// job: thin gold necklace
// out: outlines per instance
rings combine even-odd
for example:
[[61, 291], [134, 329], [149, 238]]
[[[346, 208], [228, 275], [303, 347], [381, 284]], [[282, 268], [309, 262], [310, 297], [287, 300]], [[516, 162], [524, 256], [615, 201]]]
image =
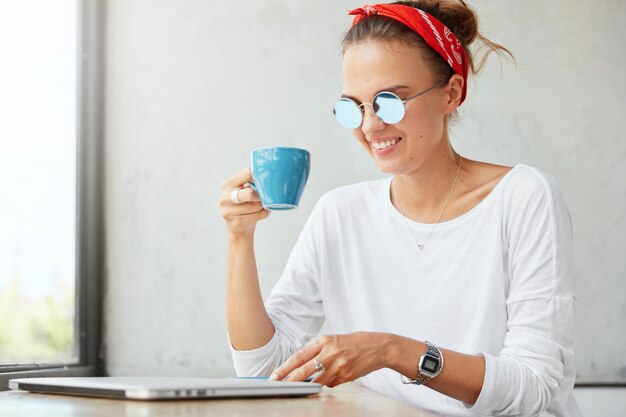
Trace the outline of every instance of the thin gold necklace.
[[462, 159], [463, 159], [461, 155], [459, 155], [459, 162], [455, 178], [450, 192], [447, 198], [443, 207], [425, 240], [421, 242], [417, 239], [416, 239], [410, 226], [407, 221], [402, 208], [399, 195], [396, 188], [396, 181], [393, 182], [393, 192], [396, 197], [399, 209], [403, 219], [413, 238], [417, 244], [418, 248], [422, 251], [426, 243], [434, 231], [440, 220], [443, 214], [454, 191], [458, 178], [461, 167]]

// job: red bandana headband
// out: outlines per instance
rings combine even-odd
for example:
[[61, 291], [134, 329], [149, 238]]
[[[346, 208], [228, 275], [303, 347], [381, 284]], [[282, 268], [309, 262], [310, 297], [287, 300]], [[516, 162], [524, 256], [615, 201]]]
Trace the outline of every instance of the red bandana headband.
[[454, 34], [440, 21], [433, 16], [419, 9], [407, 6], [394, 4], [378, 4], [374, 5], [368, 5], [349, 11], [349, 15], [356, 15], [351, 26], [354, 26], [367, 17], [373, 15], [378, 15], [387, 17], [395, 20], [403, 24], [422, 36], [429, 46], [437, 52], [451, 67], [455, 73], [461, 75], [464, 80], [463, 90], [461, 100], [459, 106], [465, 100], [467, 89], [468, 66], [466, 54], [461, 44]]

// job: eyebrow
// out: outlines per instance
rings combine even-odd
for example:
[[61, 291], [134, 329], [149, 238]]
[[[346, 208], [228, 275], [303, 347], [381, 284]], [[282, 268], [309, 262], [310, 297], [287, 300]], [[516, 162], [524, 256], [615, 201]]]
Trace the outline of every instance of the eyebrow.
[[[374, 96], [380, 93], [386, 91], [393, 92], [397, 90], [406, 89], [410, 89], [411, 87], [404, 85], [394, 85], [380, 90], [374, 94]], [[352, 100], [356, 102], [360, 102], [354, 97], [346, 94], [342, 94], [340, 98], [347, 98]]]

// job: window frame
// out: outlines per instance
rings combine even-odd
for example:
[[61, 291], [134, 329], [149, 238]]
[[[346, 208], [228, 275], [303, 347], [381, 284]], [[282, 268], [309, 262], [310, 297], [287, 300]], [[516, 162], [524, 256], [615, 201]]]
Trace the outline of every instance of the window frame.
[[76, 362], [59, 364], [32, 364], [0, 366], [0, 390], [8, 390], [8, 380], [14, 378], [56, 376], [97, 376], [103, 374], [104, 364], [100, 352], [102, 337], [102, 293], [104, 248], [103, 205], [103, 116], [103, 94], [104, 44], [104, 6], [101, 0], [77, 0], [77, 88], [76, 211], [76, 241], [75, 340], [78, 344]]

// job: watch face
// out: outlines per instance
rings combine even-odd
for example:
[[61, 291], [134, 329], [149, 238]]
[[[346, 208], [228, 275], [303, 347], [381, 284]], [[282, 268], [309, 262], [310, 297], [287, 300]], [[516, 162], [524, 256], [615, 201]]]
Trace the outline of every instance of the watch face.
[[439, 360], [435, 358], [428, 356], [426, 356], [423, 361], [422, 364], [422, 369], [427, 372], [432, 373], [430, 374], [434, 373], [438, 370], [439, 366]]

